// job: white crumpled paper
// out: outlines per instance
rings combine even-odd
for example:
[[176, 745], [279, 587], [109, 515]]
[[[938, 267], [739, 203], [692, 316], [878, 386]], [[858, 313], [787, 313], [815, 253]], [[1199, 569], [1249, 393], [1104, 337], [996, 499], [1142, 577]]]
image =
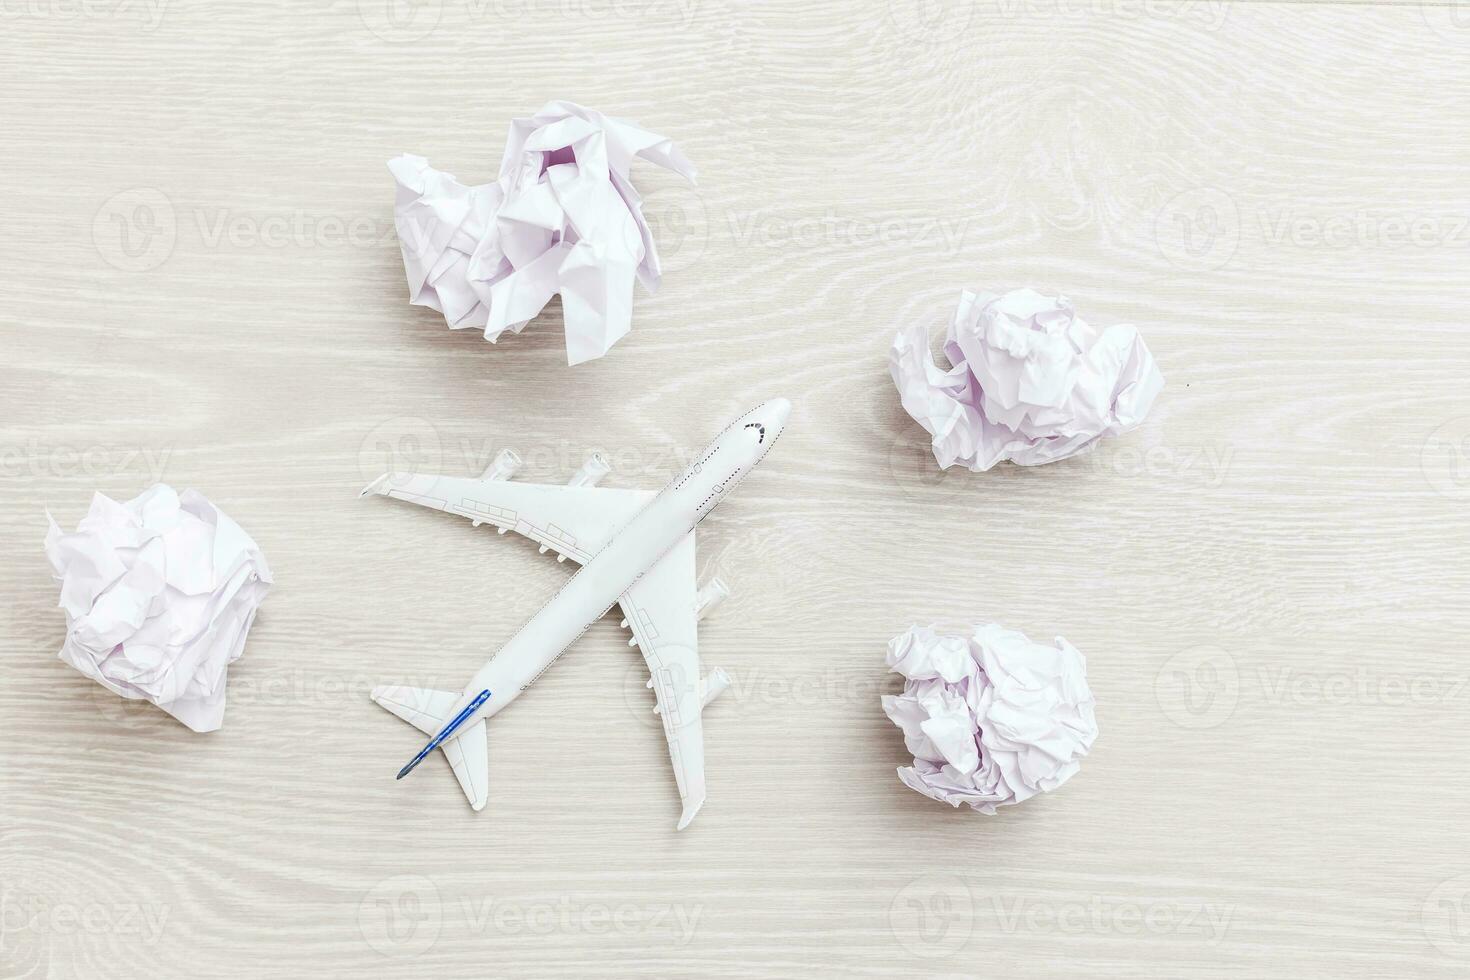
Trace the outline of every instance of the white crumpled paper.
[[1097, 735], [1093, 698], [1085, 679], [1086, 659], [1060, 636], [1053, 645], [1032, 642], [1024, 634], [991, 624], [975, 626], [968, 634], [943, 634], [930, 627], [914, 627], [890, 641], [886, 663], [907, 679], [903, 694], [882, 696], [883, 711], [904, 731], [906, 748], [914, 755], [913, 765], [897, 769], [901, 782], [918, 792], [956, 807], [964, 803], [983, 813], [994, 814], [997, 807], [1021, 802], [1040, 792], [1056, 789], [1075, 774]]
[[76, 532], [64, 533], [49, 516], [45, 550], [61, 586], [60, 606], [65, 612], [69, 630], [59, 658], [121, 697], [151, 701], [196, 732], [219, 729], [225, 709], [226, 667], [241, 655], [248, 630], [273, 578], [258, 545], [232, 520], [195, 490], [179, 495], [166, 484], [157, 484], [126, 504], [97, 493]]
[[531, 117], [512, 121], [497, 182], [468, 187], [419, 156], [401, 155], [388, 163], [397, 185], [395, 220], [412, 302], [442, 312], [451, 329], [479, 327], [492, 343], [508, 330], [518, 334], [558, 292], [562, 296], [568, 364], [575, 364], [602, 356], [630, 329], [634, 277], [652, 292], [659, 285], [660, 267], [655, 244], [629, 176], [634, 157], [640, 157], [695, 181], [695, 170], [667, 138], [570, 102], [555, 101]]
[[1102, 436], [1123, 434], [1142, 422], [1164, 382], [1149, 350], [1133, 325], [1118, 325], [1099, 331], [1078, 317], [1066, 297], [1047, 297], [1027, 288], [1000, 295], [963, 292], [948, 330], [945, 354], [954, 367], [946, 371], [933, 364], [927, 331], [920, 325], [898, 332], [890, 352], [890, 370], [905, 410], [932, 435], [932, 449], [942, 469], [958, 463], [979, 473], [1006, 459], [1021, 465], [1036, 465], [1064, 459], [1086, 450]]

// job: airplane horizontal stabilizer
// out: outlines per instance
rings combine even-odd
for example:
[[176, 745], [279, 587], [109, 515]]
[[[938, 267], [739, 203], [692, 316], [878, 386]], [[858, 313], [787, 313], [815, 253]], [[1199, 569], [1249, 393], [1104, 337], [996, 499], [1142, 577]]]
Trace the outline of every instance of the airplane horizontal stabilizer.
[[[436, 735], [443, 727], [462, 696], [451, 692], [396, 686], [379, 686], [372, 691], [372, 699], [381, 706], [428, 735]], [[439, 747], [449, 762], [472, 808], [478, 811], [484, 807], [488, 799], [488, 758], [486, 725], [483, 719], [442, 743]]]

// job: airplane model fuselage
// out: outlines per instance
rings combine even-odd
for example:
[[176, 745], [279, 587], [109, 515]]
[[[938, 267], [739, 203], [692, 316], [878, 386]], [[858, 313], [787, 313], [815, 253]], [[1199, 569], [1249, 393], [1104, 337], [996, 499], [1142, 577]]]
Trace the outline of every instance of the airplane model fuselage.
[[[684, 471], [655, 496], [587, 487], [517, 487], [513, 492], [507, 482], [454, 480], [449, 478], [387, 475], [364, 491], [405, 498], [526, 534], [566, 558], [577, 558], [583, 566], [475, 675], [451, 704], [447, 693], [379, 688], [373, 698], [434, 737], [399, 774], [400, 779], [436, 748], [444, 748], [473, 805], [483, 806], [483, 795], [472, 771], [468, 779], [455, 762], [463, 738], [506, 707], [609, 609], [621, 601], [651, 670], [684, 804], [679, 827], [687, 825], [703, 801], [703, 752], [698, 713], [710, 696], [696, 689], [697, 656], [692, 649], [698, 601], [692, 589], [693, 530], [761, 460], [782, 431], [791, 407], [788, 401], [776, 398], [731, 423]], [[467, 772], [477, 767], [473, 737], [464, 761]], [[581, 537], [567, 531], [574, 524]]]
[[719, 504], [722, 499], [759, 462], [784, 425], [790, 406], [784, 400], [768, 403], [732, 424], [688, 467], [650, 502], [478, 671], [466, 687], [457, 709], [466, 706], [484, 689], [493, 693], [474, 717], [492, 717], [512, 701], [615, 604], [632, 585]]

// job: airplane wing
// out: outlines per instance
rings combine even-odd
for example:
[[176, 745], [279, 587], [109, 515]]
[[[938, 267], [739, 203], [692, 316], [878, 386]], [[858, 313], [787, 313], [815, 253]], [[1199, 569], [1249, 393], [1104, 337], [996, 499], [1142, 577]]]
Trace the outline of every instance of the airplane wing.
[[655, 692], [682, 804], [678, 830], [688, 826], [706, 799], [701, 711], [703, 696], [697, 645], [697, 598], [694, 531], [689, 534], [645, 574], [619, 600], [625, 616], [650, 672], [649, 685]]
[[512, 530], [559, 554], [559, 560], [569, 558], [583, 565], [654, 496], [653, 492], [625, 489], [514, 483], [510, 481], [392, 473], [382, 476], [363, 491], [404, 500], [467, 517], [477, 525], [488, 522], [504, 532]]

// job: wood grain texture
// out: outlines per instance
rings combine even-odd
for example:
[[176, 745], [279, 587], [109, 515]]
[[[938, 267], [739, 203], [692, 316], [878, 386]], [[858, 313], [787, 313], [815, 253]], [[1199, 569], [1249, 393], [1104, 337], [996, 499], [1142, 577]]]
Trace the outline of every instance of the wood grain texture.
[[[1470, 15], [1456, 6], [1022, 0], [983, 4], [730, 4], [707, 0], [448, 0], [398, 9], [381, 2], [100, 4], [6, 1], [0, 47], [0, 331], [4, 344], [0, 493], [0, 975], [31, 977], [801, 975], [1456, 977], [1470, 959], [1470, 855], [1466, 855], [1470, 452], [1470, 182]], [[528, 478], [562, 480], [594, 445], [611, 452], [615, 484], [657, 486], [728, 417], [774, 394], [798, 405], [782, 446], [702, 529], [700, 566], [732, 580], [736, 594], [702, 630], [702, 656], [735, 680], [706, 719], [710, 801], [690, 830], [676, 835], [677, 798], [636, 655], [608, 619], [492, 727], [492, 803], [474, 815], [445, 771], [392, 782], [417, 740], [365, 697], [377, 682], [456, 687], [568, 574], [525, 543], [355, 494], [395, 446], [444, 471], [470, 473], [506, 444], [528, 456]], [[557, 309], [495, 347], [406, 304], [384, 161], [406, 150], [475, 181], [494, 175], [508, 118], [568, 97], [674, 137], [701, 171], [694, 191], [648, 166], [637, 170], [668, 263], [663, 289], [637, 299], [633, 332], [604, 359], [567, 370]], [[64, 627], [41, 547], [45, 508], [74, 523], [95, 488], [126, 498], [156, 478], [204, 491], [262, 543], [277, 580], [232, 676], [225, 728], [199, 737], [152, 708], [119, 702], [54, 659]], [[1089, 457], [1031, 470], [939, 474], [886, 378], [885, 348], [901, 323], [942, 324], [960, 288], [1025, 286], [1068, 294], [1095, 323], [1137, 322], [1169, 381], [1147, 425]], [[1058, 793], [990, 818], [947, 810], [898, 784], [903, 742], [879, 710], [885, 640], [912, 622], [980, 620], [1069, 639], [1087, 654], [1103, 733], [1080, 775]]]

